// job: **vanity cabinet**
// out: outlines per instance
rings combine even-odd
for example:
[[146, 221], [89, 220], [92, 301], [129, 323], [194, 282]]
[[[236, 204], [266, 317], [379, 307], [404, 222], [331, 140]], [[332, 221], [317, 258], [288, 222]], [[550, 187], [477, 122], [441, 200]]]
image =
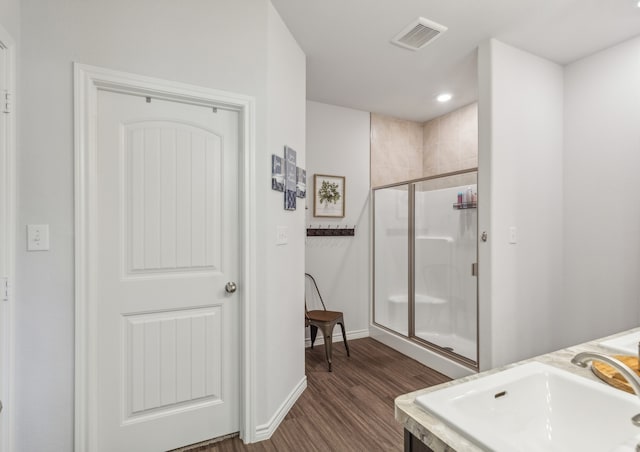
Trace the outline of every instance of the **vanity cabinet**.
[[432, 452], [434, 451], [423, 443], [408, 430], [404, 428], [404, 452]]

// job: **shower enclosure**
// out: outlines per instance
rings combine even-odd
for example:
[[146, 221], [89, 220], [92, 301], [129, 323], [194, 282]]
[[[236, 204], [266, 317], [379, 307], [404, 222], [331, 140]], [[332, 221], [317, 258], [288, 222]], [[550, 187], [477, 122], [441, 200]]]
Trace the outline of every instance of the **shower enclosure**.
[[477, 170], [469, 170], [374, 189], [374, 295], [373, 318], [375, 324], [469, 367], [478, 369], [477, 312]]

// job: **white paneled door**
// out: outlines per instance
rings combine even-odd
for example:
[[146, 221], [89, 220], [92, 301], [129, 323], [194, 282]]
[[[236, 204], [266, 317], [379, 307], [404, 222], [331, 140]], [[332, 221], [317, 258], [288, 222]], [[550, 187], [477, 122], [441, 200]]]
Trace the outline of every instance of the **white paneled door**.
[[238, 277], [238, 112], [98, 90], [96, 188], [96, 241], [97, 357], [97, 442], [99, 451], [163, 451], [239, 431], [239, 324], [237, 294], [227, 284]]

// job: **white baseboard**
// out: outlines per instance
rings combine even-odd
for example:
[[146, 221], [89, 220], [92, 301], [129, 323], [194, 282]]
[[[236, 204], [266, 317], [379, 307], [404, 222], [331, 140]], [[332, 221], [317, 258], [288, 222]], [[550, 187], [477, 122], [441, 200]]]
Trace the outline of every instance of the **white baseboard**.
[[276, 430], [286, 415], [290, 410], [297, 400], [307, 387], [307, 378], [305, 375], [302, 379], [289, 395], [283, 402], [278, 409], [267, 423], [257, 426], [254, 438], [256, 442], [266, 440], [270, 438]]
[[[369, 329], [364, 329], [362, 330], [358, 330], [350, 331], [346, 332], [347, 340], [359, 339], [362, 338], [369, 337]], [[341, 331], [339, 327], [334, 328], [334, 333], [332, 337], [333, 343], [342, 342], [343, 340]], [[324, 339], [320, 333], [314, 342], [314, 346], [324, 344]], [[311, 345], [311, 339], [306, 337], [305, 342], [305, 348], [309, 348]]]

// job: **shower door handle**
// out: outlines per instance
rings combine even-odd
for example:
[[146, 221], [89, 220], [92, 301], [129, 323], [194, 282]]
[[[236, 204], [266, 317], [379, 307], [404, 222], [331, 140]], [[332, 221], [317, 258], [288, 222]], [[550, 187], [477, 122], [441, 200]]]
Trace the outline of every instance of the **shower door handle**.
[[471, 275], [475, 277], [476, 276], [478, 275], [478, 264], [476, 263], [472, 263], [471, 268]]

